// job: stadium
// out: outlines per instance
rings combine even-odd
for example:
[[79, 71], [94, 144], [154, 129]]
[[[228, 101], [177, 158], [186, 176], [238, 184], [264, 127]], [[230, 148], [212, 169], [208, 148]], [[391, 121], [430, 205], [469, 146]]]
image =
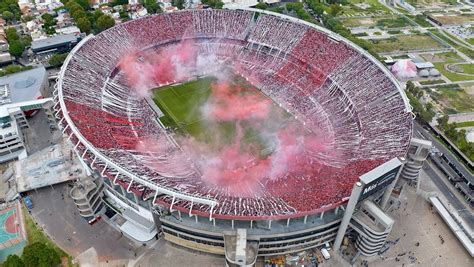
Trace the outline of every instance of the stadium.
[[128, 222], [119, 227], [126, 235], [139, 242], [147, 242], [162, 232], [168, 241], [193, 249], [229, 256], [236, 229], [244, 229], [252, 260], [257, 256], [276, 255], [318, 246], [334, 239], [353, 187], [360, 177], [393, 158], [405, 156], [409, 147], [412, 129], [411, 108], [403, 91], [388, 71], [368, 53], [345, 39], [324, 29], [297, 19], [265, 11], [243, 9], [239, 10], [197, 10], [176, 12], [141, 18], [118, 25], [95, 36], [87, 36], [70, 53], [61, 70], [54, 95], [56, 114], [60, 126], [83, 163], [97, 179], [102, 196], [88, 216], [93, 217], [106, 207], [111, 207]]

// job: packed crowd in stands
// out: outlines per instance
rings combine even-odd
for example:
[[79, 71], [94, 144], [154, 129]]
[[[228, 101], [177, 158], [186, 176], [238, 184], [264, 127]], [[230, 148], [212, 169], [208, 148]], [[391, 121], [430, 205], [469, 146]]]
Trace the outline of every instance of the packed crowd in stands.
[[[214, 199], [219, 203], [212, 211], [217, 216], [248, 216], [252, 217], [287, 216], [330, 208], [340, 203], [349, 195], [353, 184], [359, 176], [393, 157], [403, 155], [408, 147], [411, 130], [411, 117], [397, 88], [381, 69], [369, 59], [348, 45], [306, 25], [302, 25], [279, 17], [238, 10], [195, 10], [158, 15], [131, 21], [109, 29], [83, 43], [75, 52], [66, 66], [60, 87], [64, 101], [61, 112], [67, 112], [82, 136], [102, 154], [136, 176], [179, 193]], [[154, 111], [126, 85], [126, 81], [118, 66], [121, 59], [131, 53], [173, 45], [182, 38], [195, 38], [199, 53], [213, 54], [225, 62], [283, 108], [303, 122], [309, 130], [316, 129], [334, 137], [335, 146], [344, 161], [320, 167], [311, 175], [289, 176], [269, 181], [265, 186], [265, 190], [254, 197], [238, 198], [223, 194], [217, 189], [202, 182], [193, 168], [183, 164], [184, 154], [155, 119]], [[145, 199], [154, 197], [155, 192], [138, 181], [119, 172], [100, 160], [73, 134], [71, 140], [86, 162], [102, 172], [109, 179]], [[176, 199], [173, 203], [171, 195], [159, 195], [156, 203], [184, 209], [192, 208], [195, 212], [210, 213], [211, 207]], [[145, 140], [159, 141], [159, 149], [144, 152], [138, 145]], [[72, 133], [69, 127], [65, 133]], [[304, 166], [309, 169], [315, 166]]]

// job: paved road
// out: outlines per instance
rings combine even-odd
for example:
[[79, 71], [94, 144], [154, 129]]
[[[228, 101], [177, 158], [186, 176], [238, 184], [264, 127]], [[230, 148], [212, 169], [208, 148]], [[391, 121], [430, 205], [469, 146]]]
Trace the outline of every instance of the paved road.
[[[436, 166], [428, 160], [425, 165], [425, 170], [426, 174], [430, 177], [433, 182], [439, 189], [450, 203], [457, 211], [470, 227], [474, 229], [474, 216], [471, 211], [464, 203], [464, 199], [462, 199], [453, 193], [451, 188], [446, 184], [447, 180], [447, 177], [441, 176], [439, 170], [435, 171]], [[471, 181], [474, 179], [473, 177], [463, 164], [459, 163], [455, 156], [451, 154], [451, 152], [435, 138], [431, 134], [431, 133], [423, 128], [415, 120], [414, 125], [414, 136], [418, 138], [426, 139], [432, 142], [434, 146], [446, 156], [467, 179]], [[447, 168], [449, 166], [446, 164]]]
[[451, 205], [455, 208], [458, 213], [466, 222], [474, 230], [474, 217], [470, 210], [466, 206], [451, 190], [449, 186], [442, 180], [446, 177], [442, 177], [433, 169], [437, 168], [429, 161], [426, 162], [428, 163], [424, 165], [425, 167], [424, 172], [430, 177], [433, 182], [439, 189], [447, 199]]
[[426, 130], [419, 124], [415, 121], [414, 124], [414, 136], [420, 138], [420, 137], [427, 140], [431, 141], [435, 147], [445, 155], [456, 167], [464, 176], [467, 180], [472, 182], [473, 184], [474, 182], [474, 177], [469, 171], [464, 164], [460, 163], [454, 155], [442, 144]]

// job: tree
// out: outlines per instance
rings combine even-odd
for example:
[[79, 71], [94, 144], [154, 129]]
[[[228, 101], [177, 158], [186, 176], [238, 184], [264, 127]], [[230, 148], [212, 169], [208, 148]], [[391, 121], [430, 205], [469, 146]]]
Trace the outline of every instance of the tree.
[[54, 21], [54, 17], [51, 14], [47, 13], [46, 13], [41, 16], [41, 17], [45, 23], [50, 23], [51, 25]]
[[126, 22], [126, 21], [130, 20], [130, 18], [127, 13], [128, 12], [126, 12], [122, 10], [119, 13], [120, 18], [122, 22]]
[[48, 62], [50, 66], [57, 67], [63, 64], [68, 55], [68, 53], [63, 53], [65, 54], [54, 54], [50, 59]]
[[144, 5], [148, 13], [154, 14], [158, 14], [163, 12], [161, 6], [155, 1], [157, 0], [144, 0]]
[[406, 90], [412, 92], [415, 87], [415, 84], [411, 81], [407, 81], [406, 86]]
[[6, 32], [5, 30], [7, 40], [10, 42], [10, 41], [19, 40], [19, 35], [17, 33], [16, 29], [12, 27], [7, 29], [6, 28]]
[[268, 4], [264, 2], [260, 2], [254, 7], [258, 9], [266, 10], [268, 5], [266, 5]]
[[441, 128], [443, 129], [447, 128], [448, 122], [448, 118], [449, 120], [448, 116], [441, 116], [443, 117], [439, 117], [437, 120], [438, 123]]
[[94, 21], [97, 21], [99, 17], [100, 17], [105, 14], [99, 9], [96, 9], [93, 14], [94, 17]]
[[72, 14], [73, 14], [80, 11], [84, 11], [84, 9], [80, 6], [76, 4], [74, 4], [69, 7], [69, 12], [72, 18]]
[[55, 27], [57, 23], [56, 19], [50, 14], [48, 13], [46, 13], [41, 16], [41, 17], [43, 20], [44, 21], [43, 28], [47, 34], [51, 34], [49, 35], [56, 33]]
[[184, 9], [184, 0], [172, 0], [172, 5], [176, 7], [181, 10]]
[[61, 262], [60, 257], [56, 251], [43, 243], [36, 242], [32, 244], [25, 247], [23, 251], [22, 259], [26, 267], [48, 267], [57, 265]]
[[84, 10], [89, 10], [90, 8], [90, 1], [88, 0], [74, 0], [77, 4], [81, 6]]
[[71, 13], [70, 14], [76, 22], [81, 18], [83, 18], [87, 17], [86, 12], [84, 10], [80, 9], [78, 9]]
[[340, 5], [338, 4], [331, 4], [330, 7], [330, 13], [332, 16], [336, 16], [342, 9]]
[[313, 10], [314, 11], [316, 15], [321, 16], [324, 14], [324, 10], [325, 8], [324, 4], [316, 0], [306, 0], [305, 2], [308, 4], [309, 8]]
[[11, 12], [7, 10], [5, 11], [3, 11], [2, 16], [2, 18], [6, 20], [7, 22], [11, 22], [15, 17], [15, 15]]
[[21, 258], [18, 256], [14, 254], [10, 255], [9, 255], [6, 260], [3, 264], [2, 266], [5, 267], [24, 267], [24, 264]]
[[115, 20], [111, 17], [108, 15], [101, 15], [97, 20], [97, 27], [99, 31], [102, 31], [112, 27], [115, 25]]
[[212, 8], [219, 9], [221, 9], [223, 6], [224, 5], [222, 1], [220, 0], [202, 0], [201, 2], [205, 5], [207, 5]]
[[81, 32], [88, 34], [91, 32], [91, 23], [87, 18], [83, 17], [84, 18], [79, 18], [76, 23], [78, 28], [79, 28]]
[[111, 4], [113, 5], [111, 6], [123, 5], [128, 4], [128, 0], [114, 0]]
[[14, 40], [10, 42], [9, 43], [9, 53], [13, 56], [17, 58], [21, 57], [25, 48], [25, 47], [21, 41], [19, 40]]
[[[18, 1], [16, 0], [3, 0], [1, 1], [0, 2], [0, 14], [2, 14], [2, 16], [5, 11], [11, 12], [9, 13], [13, 14], [12, 19], [20, 20], [21, 16], [20, 10], [19, 8]], [[5, 17], [3, 18], [6, 20], [7, 20]], [[7, 15], [7, 16], [8, 17], [10, 14]]]
[[19, 72], [22, 70], [22, 67], [18, 65], [9, 65], [4, 68], [5, 74], [11, 74]]

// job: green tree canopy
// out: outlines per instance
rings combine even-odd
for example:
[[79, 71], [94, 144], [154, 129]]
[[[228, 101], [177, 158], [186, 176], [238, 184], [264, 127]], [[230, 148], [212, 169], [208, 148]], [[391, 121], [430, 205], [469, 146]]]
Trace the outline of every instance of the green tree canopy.
[[15, 65], [11, 64], [13, 65], [9, 65], [4, 68], [5, 74], [11, 74], [19, 72], [23, 69], [22, 68], [20, 65]]
[[342, 9], [340, 5], [338, 4], [331, 4], [330, 7], [330, 13], [332, 16], [336, 16]]
[[48, 247], [46, 244], [37, 242], [32, 244], [25, 247], [23, 251], [22, 259], [26, 267], [48, 267], [57, 265], [61, 262], [60, 257], [57, 252], [53, 249]]
[[49, 65], [56, 67], [57, 67], [63, 64], [68, 55], [68, 53], [63, 53], [65, 54], [55, 54], [51, 57], [49, 61], [48, 60]]
[[2, 18], [6, 20], [8, 22], [12, 21], [15, 17], [15, 15], [11, 12], [7, 10], [6, 10], [2, 12]]
[[18, 256], [14, 254], [13, 255], [9, 255], [6, 260], [2, 265], [4, 267], [24, 267], [24, 264], [21, 258]]
[[254, 7], [258, 9], [266, 10], [268, 5], [266, 5], [268, 4], [264, 2], [260, 2]]
[[[12, 19], [14, 19], [19, 20], [21, 17], [21, 15], [17, 0], [1, 0], [0, 3], [0, 13], [3, 15], [4, 12], [7, 11], [14, 15]], [[5, 18], [4, 18], [4, 19], [8, 20]]]
[[102, 31], [112, 27], [115, 25], [115, 20], [111, 17], [108, 15], [101, 15], [97, 20], [97, 27], [99, 31]]
[[88, 34], [91, 32], [91, 27], [92, 27], [91, 23], [88, 18], [82, 17], [84, 18], [79, 18], [76, 23], [78, 28], [79, 28], [81, 32]]
[[50, 14], [48, 13], [46, 13], [41, 16], [41, 17], [45, 23], [52, 23], [54, 21], [54, 17]]
[[308, 5], [310, 9], [311, 9], [319, 16], [323, 15], [324, 11], [325, 11], [325, 7], [323, 3], [322, 3], [317, 0], [305, 0], [305, 1]]
[[154, 14], [158, 14], [163, 12], [161, 7], [157, 2], [156, 0], [144, 0], [144, 5], [148, 12], [149, 13]]
[[128, 4], [128, 0], [115, 0], [111, 2], [112, 6], [123, 5]]
[[91, 6], [90, 3], [90, 1], [88, 0], [72, 0], [70, 1], [74, 1], [79, 5], [85, 10], [89, 10]]
[[75, 11], [70, 13], [71, 17], [73, 17], [73, 18], [76, 22], [81, 18], [86, 18], [87, 16], [85, 11], [81, 9], [77, 9], [79, 10], [75, 10]]
[[93, 14], [94, 16], [94, 20], [97, 21], [99, 17], [100, 17], [105, 14], [99, 9], [96, 9]]
[[41, 17], [43, 20], [44, 21], [43, 28], [47, 34], [52, 34], [56, 33], [55, 28], [55, 26], [57, 23], [56, 19], [50, 14], [48, 13], [46, 13], [41, 16]]
[[210, 7], [217, 9], [221, 9], [223, 6], [224, 5], [222, 1], [220, 0], [202, 0], [201, 2], [204, 4], [209, 6]]
[[17, 33], [16, 29], [12, 27], [7, 29], [6, 28], [6, 32], [5, 30], [7, 40], [10, 42], [10, 41], [19, 40], [19, 35]]
[[79, 5], [75, 2], [74, 1], [70, 1], [66, 4], [66, 8], [67, 7], [69, 12], [71, 15], [71, 17], [73, 13], [80, 11], [84, 11], [84, 9]]
[[184, 9], [184, 2], [186, 1], [182, 0], [172, 0], [172, 5], [176, 7], [181, 10]]
[[25, 47], [21, 41], [19, 40], [14, 40], [9, 42], [9, 53], [13, 56], [17, 58], [21, 57], [25, 48]]

